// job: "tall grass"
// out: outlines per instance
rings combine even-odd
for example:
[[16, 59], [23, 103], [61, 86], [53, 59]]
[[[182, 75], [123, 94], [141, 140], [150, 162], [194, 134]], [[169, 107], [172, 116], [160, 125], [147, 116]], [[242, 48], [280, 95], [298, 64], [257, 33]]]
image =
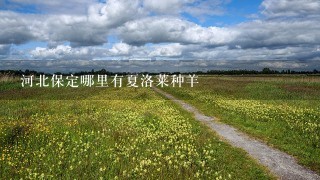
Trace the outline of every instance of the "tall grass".
[[21, 79], [19, 77], [7, 74], [0, 74], [0, 83], [7, 82], [17, 82]]

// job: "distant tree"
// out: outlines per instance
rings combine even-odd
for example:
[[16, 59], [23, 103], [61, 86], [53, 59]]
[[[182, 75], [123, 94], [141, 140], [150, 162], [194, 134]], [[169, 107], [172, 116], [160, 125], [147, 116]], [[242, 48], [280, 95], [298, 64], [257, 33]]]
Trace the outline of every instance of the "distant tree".
[[102, 74], [106, 74], [107, 73], [106, 69], [101, 69], [99, 73]]
[[27, 75], [31, 74], [30, 73], [30, 70], [28, 69], [26, 69], [24, 73]]
[[263, 74], [271, 74], [273, 72], [269, 69], [271, 68], [263, 68], [262, 73]]

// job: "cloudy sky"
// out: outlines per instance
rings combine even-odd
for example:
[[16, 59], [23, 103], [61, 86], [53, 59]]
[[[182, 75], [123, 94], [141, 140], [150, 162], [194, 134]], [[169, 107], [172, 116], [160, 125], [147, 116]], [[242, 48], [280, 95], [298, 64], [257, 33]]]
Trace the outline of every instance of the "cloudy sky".
[[0, 0], [0, 61], [7, 60], [133, 60], [162, 60], [274, 60], [320, 60], [320, 0], [314, 0], [105, 0]]

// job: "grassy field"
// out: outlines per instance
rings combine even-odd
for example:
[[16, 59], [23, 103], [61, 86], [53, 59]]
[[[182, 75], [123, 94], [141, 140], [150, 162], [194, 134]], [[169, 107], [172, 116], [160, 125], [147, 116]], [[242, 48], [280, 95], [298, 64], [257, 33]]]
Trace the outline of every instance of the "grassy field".
[[[217, 138], [215, 134], [197, 121], [189, 114], [170, 101], [164, 99], [149, 88], [79, 88], [75, 89], [67, 88], [20, 88], [20, 82], [0, 82], [0, 179], [91, 179], [271, 179], [275, 178], [266, 169], [250, 158], [241, 150], [234, 148]], [[190, 91], [176, 88], [176, 94], [189, 96]], [[196, 104], [203, 102], [199, 100], [192, 102]]]
[[166, 88], [165, 90], [173, 95], [190, 103], [207, 115], [216, 117], [221, 121], [231, 125], [247, 133], [252, 136], [265, 142], [296, 157], [300, 163], [320, 173], [320, 76], [262, 76], [258, 77], [250, 76], [204, 76], [199, 78], [199, 84], [193, 88], [188, 87], [178, 88]]

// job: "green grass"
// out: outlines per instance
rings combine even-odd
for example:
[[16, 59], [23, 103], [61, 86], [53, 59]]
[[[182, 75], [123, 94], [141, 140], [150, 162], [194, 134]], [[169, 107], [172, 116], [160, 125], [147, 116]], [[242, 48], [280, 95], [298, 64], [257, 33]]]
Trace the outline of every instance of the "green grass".
[[165, 88], [164, 90], [190, 103], [207, 115], [218, 117], [221, 121], [234, 126], [252, 136], [267, 142], [269, 145], [274, 146], [296, 157], [300, 163], [320, 173], [320, 77], [315, 77], [295, 76], [269, 76], [265, 77], [219, 76], [207, 76], [199, 78], [199, 84], [193, 88], [188, 87], [178, 88]]
[[191, 114], [187, 113], [172, 102], [164, 99], [150, 89], [110, 88], [105, 89], [97, 88], [21, 88], [16, 84], [2, 84], [2, 86], [11, 87], [1, 89], [0, 98], [0, 179], [18, 179], [22, 178], [51, 179], [151, 179], [275, 179], [271, 174], [243, 151], [232, 147], [218, 138], [216, 134], [194, 119]]

